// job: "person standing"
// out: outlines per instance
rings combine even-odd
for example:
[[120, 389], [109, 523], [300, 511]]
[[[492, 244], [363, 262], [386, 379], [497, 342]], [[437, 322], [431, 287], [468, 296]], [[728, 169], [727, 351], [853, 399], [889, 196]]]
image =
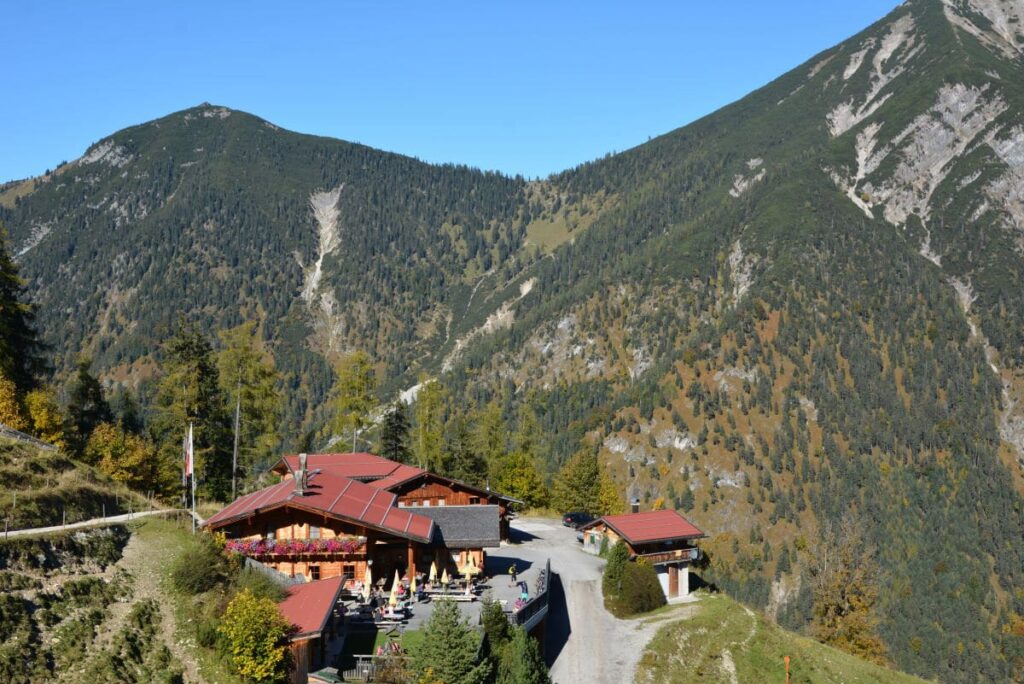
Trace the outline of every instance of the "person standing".
[[517, 583], [517, 568], [514, 560], [508, 570], [510, 577], [510, 586], [515, 586]]

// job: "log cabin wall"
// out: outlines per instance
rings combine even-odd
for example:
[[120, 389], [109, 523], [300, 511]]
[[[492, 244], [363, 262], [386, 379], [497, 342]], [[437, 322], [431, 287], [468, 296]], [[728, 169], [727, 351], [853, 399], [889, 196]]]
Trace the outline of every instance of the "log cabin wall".
[[416, 506], [463, 505], [470, 505], [494, 503], [480, 493], [462, 488], [457, 485], [434, 481], [436, 482], [427, 482], [406, 491], [396, 491], [400, 506], [412, 507]]

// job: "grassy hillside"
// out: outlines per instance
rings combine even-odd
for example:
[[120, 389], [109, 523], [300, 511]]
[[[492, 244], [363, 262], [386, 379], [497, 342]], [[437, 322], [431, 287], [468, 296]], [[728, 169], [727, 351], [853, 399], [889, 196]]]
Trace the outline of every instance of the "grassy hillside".
[[645, 650], [637, 670], [637, 682], [684, 684], [710, 681], [733, 682], [786, 683], [783, 656], [790, 655], [790, 671], [792, 684], [921, 684], [924, 680], [874, 664], [783, 629], [722, 594], [702, 594], [692, 617], [673, 622], [661, 628]]
[[129, 490], [93, 468], [80, 463], [59, 452], [43, 450], [17, 441], [0, 438], [0, 514], [6, 519], [10, 530], [58, 525], [63, 522], [70, 523], [145, 509], [151, 505], [145, 498]]

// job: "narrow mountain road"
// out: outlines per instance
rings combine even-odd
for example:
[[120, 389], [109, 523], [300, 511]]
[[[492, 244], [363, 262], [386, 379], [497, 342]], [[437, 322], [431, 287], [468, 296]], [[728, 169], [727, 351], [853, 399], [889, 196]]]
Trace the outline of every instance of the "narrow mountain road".
[[576, 531], [563, 527], [558, 520], [523, 519], [513, 522], [513, 528], [525, 542], [501, 548], [503, 554], [522, 558], [537, 564], [551, 557], [552, 571], [560, 582], [561, 592], [553, 591], [546, 633], [546, 649], [549, 657], [555, 657], [551, 667], [552, 680], [558, 684], [572, 684], [579, 682], [617, 684], [634, 681], [637, 664], [646, 646], [658, 629], [667, 623], [690, 616], [695, 608], [691, 605], [679, 605], [669, 613], [650, 618], [624, 620], [611, 615], [604, 607], [601, 583], [604, 561], [583, 551], [576, 539]]

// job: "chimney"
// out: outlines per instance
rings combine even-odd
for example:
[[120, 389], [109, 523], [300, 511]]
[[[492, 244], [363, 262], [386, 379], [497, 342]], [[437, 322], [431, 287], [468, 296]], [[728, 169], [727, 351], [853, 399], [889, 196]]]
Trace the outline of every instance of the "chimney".
[[299, 466], [298, 471], [294, 473], [295, 487], [295, 494], [304, 495], [307, 483], [307, 454], [302, 452], [299, 456]]
[[639, 498], [635, 497], [631, 500], [631, 513], [640, 513], [640, 502]]

